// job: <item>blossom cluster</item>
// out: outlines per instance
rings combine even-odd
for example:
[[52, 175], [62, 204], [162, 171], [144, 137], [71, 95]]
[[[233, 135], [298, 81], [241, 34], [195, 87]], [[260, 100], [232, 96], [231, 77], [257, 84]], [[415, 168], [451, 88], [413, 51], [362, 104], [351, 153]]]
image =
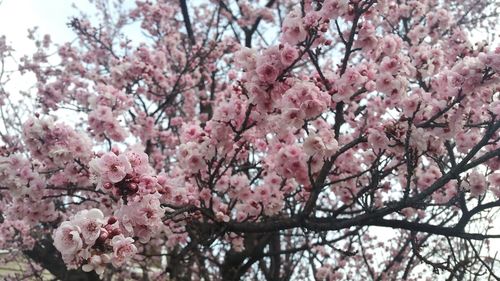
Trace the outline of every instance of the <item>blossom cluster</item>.
[[151, 183], [150, 173], [151, 167], [149, 166], [148, 157], [145, 153], [134, 150], [127, 151], [126, 153], [119, 153], [117, 149], [113, 152], [108, 152], [103, 154], [99, 157], [90, 161], [89, 165], [93, 173], [97, 175], [98, 187], [104, 190], [111, 190], [114, 195], [121, 196], [133, 195], [138, 192], [141, 194], [155, 193], [156, 189], [155, 182]]
[[29, 118], [23, 125], [23, 138], [32, 156], [42, 161], [47, 164], [51, 164], [56, 167], [63, 167], [67, 164], [72, 162], [74, 159], [78, 159], [85, 163], [89, 161], [92, 154], [91, 149], [92, 144], [90, 138], [84, 134], [79, 133], [69, 126], [62, 123], [56, 123], [53, 117], [48, 116], [40, 118]]
[[102, 274], [107, 264], [111, 263], [116, 266], [120, 266], [129, 260], [133, 258], [137, 251], [134, 241], [131, 237], [125, 237], [121, 232], [116, 218], [112, 217], [105, 219], [104, 214], [99, 209], [81, 210], [69, 220], [62, 223], [54, 232], [54, 245], [60, 252], [66, 264], [71, 268], [77, 268], [83, 263], [83, 271], [90, 271], [95, 270], [98, 274]]

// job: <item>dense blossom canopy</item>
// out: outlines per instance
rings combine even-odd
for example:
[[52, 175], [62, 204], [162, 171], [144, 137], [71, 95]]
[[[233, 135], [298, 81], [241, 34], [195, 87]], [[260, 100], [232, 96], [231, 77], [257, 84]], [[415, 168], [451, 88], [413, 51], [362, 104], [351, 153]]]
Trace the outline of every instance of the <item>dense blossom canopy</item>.
[[[19, 72], [36, 77], [36, 84], [29, 93], [6, 92], [9, 72], [3, 68], [0, 74], [0, 234], [1, 264], [20, 260], [28, 265], [22, 274], [10, 274], [9, 279], [31, 278], [43, 270], [62, 280], [424, 280], [476, 278], [484, 280], [500, 279], [500, 261], [491, 243], [500, 236], [492, 230], [500, 203], [500, 48], [487, 36], [499, 30], [498, 3], [488, 0], [243, 0], [192, 1], [180, 0], [136, 1], [133, 5], [96, 0], [98, 17], [80, 16], [69, 23], [77, 39], [65, 44], [53, 43], [49, 35], [29, 34], [38, 48], [35, 54], [19, 58]], [[1, 65], [14, 55], [6, 37], [0, 37]]]

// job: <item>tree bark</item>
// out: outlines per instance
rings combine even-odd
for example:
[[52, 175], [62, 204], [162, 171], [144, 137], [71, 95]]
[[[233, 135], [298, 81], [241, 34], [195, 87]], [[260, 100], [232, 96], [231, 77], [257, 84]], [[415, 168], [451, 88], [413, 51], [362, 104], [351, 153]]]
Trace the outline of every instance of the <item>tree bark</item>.
[[90, 272], [85, 272], [80, 269], [76, 270], [68, 270], [62, 259], [61, 255], [59, 253], [52, 243], [53, 241], [48, 239], [44, 239], [37, 242], [33, 248], [33, 249], [24, 251], [24, 254], [30, 259], [39, 264], [48, 271], [55, 276], [58, 280], [67, 281], [99, 281], [101, 280], [97, 274], [94, 271]]

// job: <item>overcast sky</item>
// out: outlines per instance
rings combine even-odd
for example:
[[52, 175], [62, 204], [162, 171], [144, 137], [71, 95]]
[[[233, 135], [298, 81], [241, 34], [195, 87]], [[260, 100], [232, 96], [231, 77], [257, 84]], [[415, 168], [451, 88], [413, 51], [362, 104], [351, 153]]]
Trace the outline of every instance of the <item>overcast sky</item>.
[[[9, 44], [15, 49], [14, 56], [17, 60], [24, 55], [30, 55], [36, 50], [33, 42], [27, 38], [28, 30], [36, 26], [38, 27], [38, 35], [50, 34], [54, 43], [63, 43], [71, 40], [75, 38], [74, 34], [67, 26], [70, 17], [78, 13], [72, 6], [74, 2], [80, 7], [86, 8], [90, 7], [89, 2], [84, 0], [0, 0], [0, 35], [5, 35]], [[31, 75], [27, 75], [21, 76], [15, 73], [5, 87], [7, 91], [14, 95], [21, 90], [27, 90], [29, 86], [33, 85], [35, 81]], [[13, 70], [17, 69], [17, 64], [11, 60], [6, 60], [6, 70]]]
[[41, 35], [49, 33], [52, 37], [54, 42], [62, 42], [70, 40], [73, 38], [72, 32], [66, 25], [70, 16], [77, 13], [72, 7], [72, 3], [76, 2], [78, 6], [88, 6], [88, 1], [84, 0], [79, 0], [75, 1], [69, 0], [0, 0], [0, 34], [6, 35], [9, 43], [10, 41], [18, 53], [27, 53], [34, 48], [31, 41], [27, 39], [27, 29], [38, 25]]

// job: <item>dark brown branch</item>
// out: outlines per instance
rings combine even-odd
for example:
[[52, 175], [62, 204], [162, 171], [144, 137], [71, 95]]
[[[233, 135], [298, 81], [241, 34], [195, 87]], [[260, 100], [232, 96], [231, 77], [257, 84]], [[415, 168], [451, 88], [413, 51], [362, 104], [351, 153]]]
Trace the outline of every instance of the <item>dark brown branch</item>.
[[180, 5], [183, 18], [187, 34], [191, 44], [195, 46], [196, 42], [193, 31], [192, 26], [190, 19], [188, 8], [186, 2], [186, 0], [180, 0]]
[[23, 253], [32, 260], [38, 263], [46, 269], [52, 274], [59, 280], [66, 281], [96, 281], [101, 280], [98, 275], [94, 272], [83, 272], [81, 269], [77, 270], [68, 270], [56, 248], [53, 245], [51, 240], [43, 239], [38, 241], [32, 249], [24, 251]]

